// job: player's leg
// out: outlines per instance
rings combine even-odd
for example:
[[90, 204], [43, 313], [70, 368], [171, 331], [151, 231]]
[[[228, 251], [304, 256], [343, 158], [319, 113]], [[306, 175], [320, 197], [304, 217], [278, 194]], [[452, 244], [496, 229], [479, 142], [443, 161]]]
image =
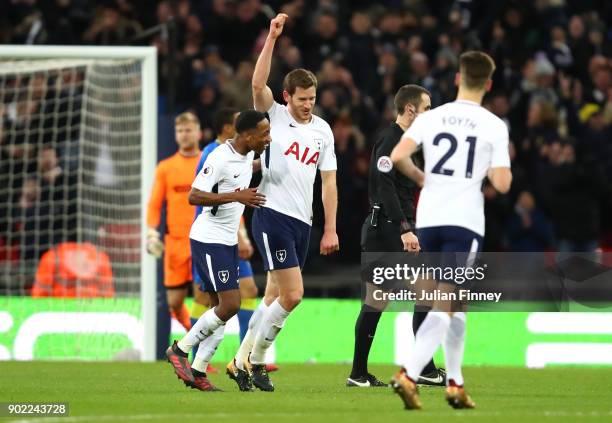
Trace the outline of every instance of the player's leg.
[[271, 279], [269, 273], [268, 274], [264, 296], [255, 310], [249, 321], [246, 334], [245, 335], [241, 342], [233, 362], [228, 364], [228, 372], [235, 372], [230, 367], [236, 366], [242, 370], [246, 370], [246, 365], [254, 343], [261, 320], [261, 318], [270, 304], [278, 297], [278, 288]]
[[446, 366], [449, 370], [448, 379], [445, 397], [450, 406], [457, 409], [464, 408], [474, 408], [475, 404], [463, 387], [464, 382], [461, 370], [465, 340], [466, 314], [463, 310], [452, 314], [451, 323], [447, 332], [443, 345], [444, 349]]
[[[197, 354], [192, 364], [192, 368], [201, 373], [205, 374], [209, 363], [212, 357], [223, 337], [225, 325], [221, 325], [209, 336], [200, 343]], [[240, 294], [238, 289], [232, 289], [234, 290], [220, 291], [215, 295], [218, 299], [216, 306], [214, 308], [216, 315], [225, 322], [238, 312], [240, 304]], [[195, 370], [193, 375], [196, 375]]]
[[[194, 382], [190, 387], [204, 391], [208, 391], [219, 390], [207, 379], [207, 369], [212, 358], [224, 336], [225, 323], [215, 329], [210, 336], [206, 337], [199, 345], [195, 358], [192, 364], [192, 372], [194, 376]], [[240, 295], [236, 284], [235, 288], [222, 291], [212, 295], [215, 313], [226, 322], [238, 312], [240, 301]]]
[[214, 307], [203, 314], [194, 325], [192, 331], [178, 343], [177, 347], [181, 349], [186, 342], [192, 342], [190, 335], [200, 339], [199, 335], [204, 336], [192, 365], [192, 371], [194, 378], [193, 388], [207, 391], [216, 389], [207, 378], [206, 371], [209, 363], [223, 338], [225, 323], [238, 312], [240, 305], [240, 295], [238, 283], [238, 265], [237, 248], [214, 244], [201, 244], [197, 246], [194, 240], [194, 249], [201, 248], [204, 254], [207, 271], [204, 276], [205, 284], [209, 291], [215, 291], [211, 296], [211, 301]]
[[[437, 300], [420, 327], [415, 336], [415, 342], [413, 352], [407, 361], [405, 366], [407, 375], [412, 381], [416, 382], [421, 374], [426, 365], [442, 342], [450, 325], [452, 307], [448, 301], [439, 301]], [[436, 289], [443, 295], [455, 292], [456, 288], [453, 283], [447, 283], [439, 282]]]
[[215, 305], [212, 301], [210, 293], [203, 291], [203, 283], [201, 279], [193, 282], [193, 301], [190, 313], [191, 315], [191, 321], [192, 325], [209, 309]]
[[[454, 304], [450, 324], [443, 343], [446, 366], [448, 371], [446, 397], [448, 403], [454, 408], [474, 408], [475, 404], [463, 388], [464, 380], [461, 369], [464, 351], [466, 327], [466, 304]], [[479, 235], [465, 228], [455, 227], [448, 230], [446, 247], [447, 251], [468, 253], [458, 255], [457, 266], [471, 267], [476, 257], [482, 248], [483, 238]]]
[[[179, 378], [189, 386], [195, 380], [190, 369], [190, 364], [188, 360], [188, 350], [180, 350], [177, 345], [177, 341], [174, 341], [173, 345], [166, 350], [166, 355], [168, 360], [172, 365], [178, 378]], [[184, 303], [184, 299], [188, 291], [186, 287], [174, 288], [166, 286], [167, 298], [170, 310], [174, 307], [181, 307]], [[189, 329], [185, 328], [189, 331], [194, 328], [192, 325]]]
[[[218, 303], [212, 301], [211, 293], [202, 290], [203, 286], [202, 280], [194, 269], [193, 300], [191, 310], [191, 321], [192, 325], [196, 323], [200, 316], [205, 313], [209, 309], [213, 307]], [[218, 369], [209, 364], [206, 370], [207, 373], [218, 373]], [[191, 358], [192, 362], [196, 357], [199, 345], [195, 345], [192, 349], [192, 354]]]
[[[413, 351], [406, 361], [403, 368], [395, 374], [391, 381], [392, 386], [403, 401], [406, 409], [421, 409], [421, 404], [417, 387], [417, 382], [426, 365], [442, 342], [445, 336], [451, 320], [450, 311], [452, 309], [451, 305], [446, 302], [441, 303], [435, 302], [433, 308], [427, 315], [421, 326], [415, 336]], [[436, 289], [443, 293], [455, 292], [455, 285], [450, 283], [438, 283]]]
[[[365, 284], [366, 290], [365, 301], [362, 305], [355, 326], [355, 335], [354, 354], [351, 372], [346, 382], [347, 387], [383, 387], [388, 385], [369, 373], [367, 365], [370, 350], [383, 309], [386, 305], [374, 300], [371, 291], [376, 287], [367, 280]], [[391, 250], [402, 251], [403, 247], [399, 237], [399, 229], [386, 225], [381, 221], [378, 226], [372, 227], [369, 215], [362, 226], [362, 235], [361, 240], [362, 250], [368, 252], [380, 252], [389, 251], [392, 245]], [[391, 241], [395, 238], [396, 242]]]
[[[246, 333], [234, 358], [227, 366], [227, 373], [233, 380], [239, 370], [245, 371], [248, 370], [248, 358], [251, 352], [262, 317], [269, 304], [271, 304], [278, 296], [278, 288], [271, 278], [268, 271], [267, 280], [264, 296], [255, 310], [249, 321]], [[277, 370], [277, 368], [268, 368], [268, 371], [272, 371]]]
[[[225, 324], [217, 327], [211, 335], [201, 342], [195, 359], [192, 365], [192, 371], [195, 379], [193, 387], [202, 390], [216, 390], [216, 388], [208, 381], [206, 371], [212, 358], [224, 336]], [[240, 305], [240, 292], [236, 285], [236, 288], [217, 292], [218, 302], [215, 308], [217, 315], [226, 322], [238, 312]]]
[[[474, 404], [464, 390], [462, 385], [458, 385], [452, 378], [457, 377], [462, 380], [460, 365], [462, 359], [465, 329], [465, 318], [461, 313], [455, 318], [452, 313], [461, 306], [457, 301], [445, 300], [448, 294], [455, 294], [458, 290], [457, 286], [452, 279], [440, 279], [436, 289], [441, 293], [440, 298], [434, 301], [432, 310], [428, 314], [415, 337], [414, 351], [405, 364], [405, 378], [413, 383], [417, 381], [424, 367], [439, 346], [445, 341], [452, 325], [454, 331], [451, 335], [451, 342], [445, 346], [445, 355], [447, 359], [447, 366], [451, 365], [453, 369], [447, 376], [447, 400], [454, 408], [473, 408]], [[427, 228], [441, 239], [437, 249], [440, 253], [439, 267], [443, 268], [472, 265], [466, 262], [458, 263], [456, 253], [460, 252], [477, 254], [483, 239], [467, 229], [452, 227]], [[407, 404], [407, 396], [398, 391]]]
[[226, 373], [230, 378], [236, 382], [241, 391], [250, 391], [253, 389], [248, 360], [263, 316], [267, 308], [278, 296], [278, 289], [272, 279], [268, 271], [267, 276], [267, 281], [264, 296], [255, 310], [249, 321], [246, 333], [238, 349], [234, 358], [226, 367]]
[[346, 383], [346, 387], [385, 387], [387, 384], [379, 380], [373, 375], [369, 373], [367, 368], [369, 354], [374, 338], [379, 320], [386, 305], [386, 302], [374, 301], [372, 291], [379, 288], [370, 283], [366, 283], [366, 299], [360, 310], [355, 326], [355, 337], [354, 354], [351, 373]]
[[[194, 353], [191, 368], [192, 373], [194, 377], [194, 382], [187, 385], [194, 389], [198, 389], [204, 391], [212, 391], [219, 390], [207, 379], [207, 373], [212, 372], [209, 363], [213, 355], [224, 336], [225, 324], [215, 329], [213, 333], [198, 344], [191, 348]], [[214, 308], [219, 304], [219, 300], [217, 294], [213, 292], [205, 292], [206, 296], [208, 300], [209, 308]]]
[[[433, 304], [432, 310], [429, 312], [415, 335], [415, 342], [413, 352], [407, 361], [405, 367], [407, 377], [416, 382], [427, 364], [444, 339], [450, 323], [453, 306], [451, 301], [436, 299]], [[455, 266], [455, 251], [456, 246], [448, 242], [449, 232], [446, 227], [434, 227], [419, 230], [419, 240], [423, 240], [424, 250], [433, 253], [438, 252], [439, 256], [432, 265], [442, 268]], [[438, 280], [436, 289], [442, 294], [438, 297], [446, 298], [446, 294], [452, 294], [457, 290], [453, 279], [448, 280]]]
[[303, 286], [300, 268], [304, 265], [308, 248], [308, 242], [310, 234], [310, 226], [296, 219], [266, 208], [257, 209], [253, 216], [253, 238], [261, 255], [264, 259], [264, 267], [268, 272], [268, 279], [278, 287], [278, 297], [271, 302], [273, 296], [266, 292], [265, 303], [267, 307], [263, 312], [255, 338], [250, 358], [254, 385], [261, 389], [272, 391], [274, 388], [268, 376], [265, 364], [265, 353], [273, 342], [289, 314], [301, 301], [303, 294]]
[[[438, 386], [446, 386], [446, 371], [441, 368], [437, 368], [432, 357], [423, 370], [417, 382], [421, 385]], [[413, 333], [415, 336], [426, 317], [428, 313], [433, 307], [433, 301], [423, 300], [417, 300], [414, 307], [412, 323]], [[436, 283], [433, 279], [425, 278], [419, 278], [415, 284], [415, 290], [417, 293], [417, 298], [421, 298], [420, 292], [431, 292], [436, 288]]]
[[187, 331], [191, 328], [191, 324], [188, 307], [183, 303], [188, 291], [188, 286], [191, 282], [192, 278], [191, 273], [191, 264], [188, 238], [182, 237], [173, 237], [168, 234], [165, 238], [165, 244], [166, 250], [164, 256], [164, 284], [167, 289], [167, 299], [169, 307], [171, 313]]
[[[209, 336], [220, 326], [224, 325], [232, 317], [236, 314], [239, 308], [239, 298], [237, 266], [238, 260], [234, 256], [235, 248], [218, 244], [207, 244], [192, 240], [192, 251], [198, 250], [198, 255], [194, 254], [194, 259], [199, 273], [204, 281], [205, 291], [216, 292], [217, 296], [210, 296], [214, 305], [218, 297], [218, 304], [204, 313], [193, 326], [186, 336], [177, 343], [181, 351], [189, 351], [192, 346], [202, 341]], [[223, 291], [229, 291], [235, 289], [234, 295], [222, 297], [219, 293]]]
[[202, 315], [182, 339], [171, 346], [167, 352], [168, 357], [175, 369], [176, 374], [188, 384], [194, 384], [194, 376], [190, 368], [184, 368], [187, 363], [187, 354], [193, 346], [200, 343], [213, 334], [219, 327], [224, 325], [239, 309], [238, 271], [237, 247], [217, 244], [205, 244], [191, 239], [191, 249], [195, 266], [204, 283], [204, 290], [217, 293], [224, 291], [234, 290], [233, 295], [221, 297], [211, 297], [213, 304], [218, 298], [219, 302], [215, 307], [208, 310]]
[[268, 285], [276, 289], [266, 289], [265, 300], [267, 307], [263, 315], [251, 355], [251, 363], [260, 364], [264, 362], [265, 351], [268, 349], [276, 335], [272, 335], [276, 327], [280, 331], [288, 314], [300, 304], [304, 291], [301, 270], [305, 264], [310, 236], [310, 226], [296, 219], [268, 209], [262, 209], [261, 216], [254, 216], [253, 232], [256, 243], [264, 259], [264, 267], [268, 272]]
[[262, 390], [269, 391], [273, 391], [274, 387], [267, 374], [265, 359], [265, 354], [283, 327], [287, 318], [292, 310], [298, 306], [303, 296], [303, 286], [301, 272], [298, 266], [290, 268], [274, 270], [270, 272], [271, 277], [275, 282], [279, 288], [279, 297], [268, 306], [262, 317], [259, 330], [258, 330], [250, 357], [254, 385]]
[[[432, 357], [426, 365], [418, 379], [417, 384], [433, 386], [445, 386], [446, 382], [446, 373], [444, 369], [437, 368]], [[427, 228], [418, 230], [417, 233], [422, 252], [433, 252], [440, 251], [442, 247], [441, 242], [440, 231], [436, 228]], [[413, 334], [415, 337], [419, 329], [433, 306], [433, 302], [425, 300], [418, 300], [415, 305], [412, 322]], [[432, 292], [436, 287], [436, 281], [430, 278], [420, 278], [415, 284], [415, 290], [417, 293], [417, 298], [421, 298], [421, 292]]]
[[166, 286], [166, 293], [168, 305], [172, 316], [188, 331], [191, 327], [191, 323], [189, 319], [189, 311], [184, 302], [188, 292], [188, 288], [186, 284], [184, 284], [177, 286]]
[[[402, 368], [392, 377], [391, 384], [395, 391], [403, 401], [406, 409], [421, 409], [421, 403], [418, 393], [417, 382], [424, 368], [435, 352], [442, 340], [450, 319], [447, 313], [433, 309], [428, 314], [415, 334], [415, 339], [412, 353]], [[438, 228], [425, 228], [417, 230], [417, 234], [422, 250], [432, 253], [441, 249], [442, 244]], [[432, 266], [439, 265], [439, 263], [427, 263]]]
[[206, 292], [201, 289], [203, 283], [202, 280], [194, 269], [193, 276], [193, 291], [194, 295], [192, 305], [190, 312], [190, 319], [192, 325], [197, 321], [199, 317], [211, 307], [210, 293]]
[[247, 332], [250, 320], [257, 306], [257, 300], [258, 290], [254, 280], [252, 268], [249, 261], [245, 260], [240, 260], [239, 268], [241, 304], [238, 314], [238, 318], [240, 330], [240, 341], [242, 342]]
[[[211, 295], [210, 293], [203, 290], [203, 281], [192, 263], [191, 270], [192, 268], [193, 290], [193, 300], [190, 312], [192, 326], [199, 318], [199, 317], [216, 304], [212, 304]], [[207, 373], [218, 373], [218, 369], [209, 364], [207, 368]], [[191, 357], [192, 363], [195, 358], [198, 350], [198, 344], [192, 348], [192, 355]]]

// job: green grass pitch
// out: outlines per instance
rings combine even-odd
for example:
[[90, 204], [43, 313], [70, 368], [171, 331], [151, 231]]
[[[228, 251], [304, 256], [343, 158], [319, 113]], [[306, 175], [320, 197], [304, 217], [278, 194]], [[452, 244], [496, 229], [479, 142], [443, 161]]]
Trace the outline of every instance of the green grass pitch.
[[[70, 416], [50, 418], [29, 416], [8, 419], [25, 422], [159, 422], [281, 422], [286, 423], [309, 422], [392, 422], [409, 421], [428, 422], [453, 421], [510, 421], [523, 423], [530, 421], [612, 421], [612, 368], [553, 368], [540, 370], [483, 367], [467, 368], [465, 372], [468, 390], [477, 404], [476, 410], [454, 411], [443, 401], [443, 388], [421, 388], [424, 409], [419, 411], [403, 411], [401, 400], [388, 388], [345, 388], [344, 383], [349, 370], [349, 365], [282, 365], [280, 371], [271, 374], [276, 387], [275, 393], [255, 392], [242, 394], [224, 374], [211, 374], [211, 380], [225, 392], [202, 392], [186, 388], [175, 376], [168, 363], [0, 362], [0, 402], [69, 402]], [[395, 370], [395, 366], [371, 366], [371, 370], [385, 381]]]

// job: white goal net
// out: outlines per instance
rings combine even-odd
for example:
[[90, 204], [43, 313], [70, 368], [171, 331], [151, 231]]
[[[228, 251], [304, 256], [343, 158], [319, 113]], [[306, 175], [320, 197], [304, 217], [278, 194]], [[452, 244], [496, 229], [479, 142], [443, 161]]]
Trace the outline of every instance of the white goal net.
[[153, 359], [155, 283], [154, 265], [143, 251], [143, 206], [156, 158], [155, 75], [155, 51], [149, 48], [29, 48], [0, 47], [0, 359]]

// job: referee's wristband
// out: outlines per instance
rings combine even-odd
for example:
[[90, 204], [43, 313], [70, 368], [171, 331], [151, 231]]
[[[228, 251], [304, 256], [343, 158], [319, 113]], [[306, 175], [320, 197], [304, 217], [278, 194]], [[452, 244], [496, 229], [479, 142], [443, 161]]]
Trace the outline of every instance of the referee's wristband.
[[402, 235], [404, 234], [412, 231], [412, 227], [405, 218], [400, 221], [400, 231]]

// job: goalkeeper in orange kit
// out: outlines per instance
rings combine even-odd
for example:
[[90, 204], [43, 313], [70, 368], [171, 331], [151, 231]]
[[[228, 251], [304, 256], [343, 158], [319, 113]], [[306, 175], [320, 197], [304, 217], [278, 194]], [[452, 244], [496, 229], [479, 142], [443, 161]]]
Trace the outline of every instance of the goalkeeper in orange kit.
[[[193, 281], [189, 235], [196, 207], [189, 205], [188, 196], [200, 156], [199, 143], [201, 135], [199, 120], [193, 113], [185, 112], [175, 118], [175, 138], [179, 150], [172, 156], [160, 162], [156, 168], [154, 184], [148, 206], [147, 221], [148, 228], [147, 241], [147, 251], [159, 259], [164, 251], [164, 284], [167, 294], [167, 299], [171, 313], [188, 331], [191, 327], [190, 314], [184, 302], [189, 286]], [[158, 227], [160, 223], [161, 210], [164, 202], [166, 203], [166, 223], [167, 231], [162, 243]]]

